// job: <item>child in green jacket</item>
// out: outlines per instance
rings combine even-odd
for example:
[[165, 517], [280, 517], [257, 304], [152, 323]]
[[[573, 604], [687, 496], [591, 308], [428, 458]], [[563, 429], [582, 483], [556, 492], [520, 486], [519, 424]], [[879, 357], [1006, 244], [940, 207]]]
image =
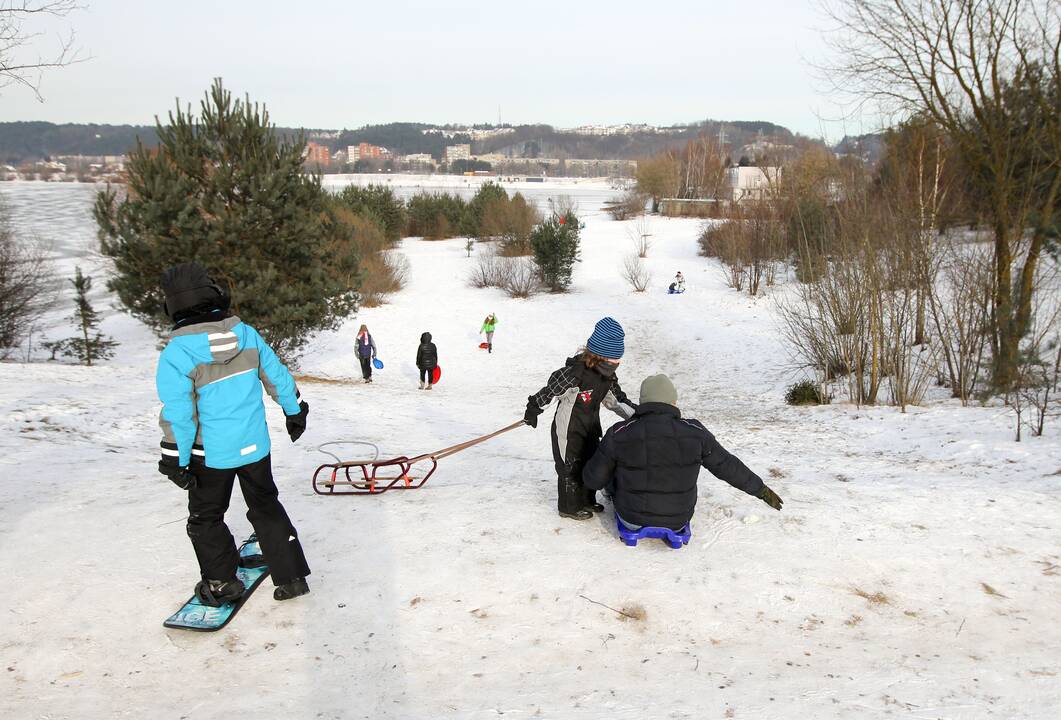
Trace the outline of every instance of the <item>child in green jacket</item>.
[[480, 335], [485, 332], [488, 352], [492, 353], [492, 340], [498, 321], [495, 314], [491, 313], [486, 317], [480, 330]]

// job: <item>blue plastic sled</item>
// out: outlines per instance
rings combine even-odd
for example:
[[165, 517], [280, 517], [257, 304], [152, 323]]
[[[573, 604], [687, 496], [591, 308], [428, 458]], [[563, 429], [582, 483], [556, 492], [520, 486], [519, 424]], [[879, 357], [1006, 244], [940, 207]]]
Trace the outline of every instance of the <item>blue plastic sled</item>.
[[672, 288], [674, 287], [669, 287], [671, 288], [668, 288], [668, 294], [682, 294], [686, 291], [683, 289], [679, 290]]
[[384, 369], [384, 363], [377, 358], [373, 358], [372, 363], [373, 367], [377, 370], [381, 370]]
[[688, 523], [679, 532], [666, 528], [645, 526], [638, 530], [631, 530], [623, 524], [616, 513], [616, 522], [619, 535], [627, 546], [636, 547], [639, 540], [648, 538], [664, 540], [672, 549], [679, 549], [684, 545], [688, 543], [691, 537], [691, 529]]

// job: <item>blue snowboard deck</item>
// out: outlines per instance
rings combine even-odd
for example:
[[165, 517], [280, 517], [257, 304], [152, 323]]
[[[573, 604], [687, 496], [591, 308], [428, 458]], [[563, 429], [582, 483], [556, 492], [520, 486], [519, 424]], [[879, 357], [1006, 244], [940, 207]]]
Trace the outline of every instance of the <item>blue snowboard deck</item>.
[[[202, 604], [194, 595], [175, 613], [164, 621], [164, 626], [169, 628], [208, 632], [220, 630], [232, 619], [258, 586], [270, 573], [267, 565], [252, 568], [238, 567], [237, 576], [243, 583], [246, 589], [238, 600], [216, 607]], [[252, 535], [239, 549], [240, 559], [260, 555], [260, 549], [256, 537]]]

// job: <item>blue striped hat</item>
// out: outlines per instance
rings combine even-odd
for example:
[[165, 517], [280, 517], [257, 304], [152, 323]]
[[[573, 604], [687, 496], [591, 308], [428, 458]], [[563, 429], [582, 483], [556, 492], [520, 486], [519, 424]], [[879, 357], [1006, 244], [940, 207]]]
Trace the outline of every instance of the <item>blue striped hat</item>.
[[594, 330], [587, 343], [587, 351], [605, 358], [618, 359], [622, 357], [625, 349], [624, 344], [625, 333], [621, 325], [614, 318], [606, 317], [596, 323]]

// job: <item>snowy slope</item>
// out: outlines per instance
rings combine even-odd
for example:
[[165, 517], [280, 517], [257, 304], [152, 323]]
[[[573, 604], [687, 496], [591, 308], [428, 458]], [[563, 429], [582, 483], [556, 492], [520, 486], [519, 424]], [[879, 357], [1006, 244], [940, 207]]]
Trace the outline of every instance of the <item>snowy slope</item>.
[[[606, 186], [572, 189], [588, 221], [572, 294], [520, 300], [467, 286], [464, 241], [403, 242], [413, 270], [408, 289], [313, 342], [302, 363], [302, 392], [312, 406], [308, 432], [296, 446], [287, 441], [279, 408], [270, 407], [277, 481], [313, 568], [311, 596], [276, 604], [264, 586], [226, 631], [204, 635], [165, 630], [160, 623], [188, 595], [198, 573], [183, 527], [182, 493], [158, 474], [153, 338], [133, 320], [112, 311], [102, 329], [124, 341], [114, 362], [92, 369], [44, 363], [0, 365], [0, 563], [7, 570], [5, 622], [0, 627], [0, 718], [184, 717], [421, 718], [1054, 718], [1061, 703], [1061, 435], [1056, 424], [1045, 437], [1012, 443], [1010, 416], [999, 408], [963, 408], [945, 401], [902, 414], [890, 408], [788, 408], [780, 398], [792, 379], [770, 297], [753, 300], [725, 288], [717, 264], [695, 256], [696, 221], [653, 219], [653, 293], [634, 296], [617, 273], [630, 246], [626, 226], [599, 213]], [[626, 549], [607, 517], [580, 524], [557, 518], [547, 424], [518, 430], [444, 461], [425, 490], [372, 498], [321, 498], [309, 490], [319, 442], [341, 439], [370, 440], [388, 454], [427, 452], [494, 430], [521, 417], [526, 398], [577, 348], [604, 313], [625, 324], [628, 351], [618, 375], [633, 398], [644, 375], [663, 371], [675, 379], [684, 413], [699, 419], [787, 500], [781, 514], [704, 473], [691, 544], [676, 552], [655, 541]], [[23, 226], [61, 230], [65, 264], [93, 246], [89, 188], [26, 185], [2, 187]], [[362, 321], [371, 327], [386, 365], [372, 385], [359, 385], [351, 338]], [[432, 394], [416, 390], [415, 349], [422, 331], [432, 331], [446, 376]], [[478, 350], [477, 327], [490, 310], [500, 317], [493, 356]], [[250, 532], [238, 493], [230, 517], [234, 535]], [[666, 296], [665, 286], [679, 268], [689, 281], [685, 296]]]

